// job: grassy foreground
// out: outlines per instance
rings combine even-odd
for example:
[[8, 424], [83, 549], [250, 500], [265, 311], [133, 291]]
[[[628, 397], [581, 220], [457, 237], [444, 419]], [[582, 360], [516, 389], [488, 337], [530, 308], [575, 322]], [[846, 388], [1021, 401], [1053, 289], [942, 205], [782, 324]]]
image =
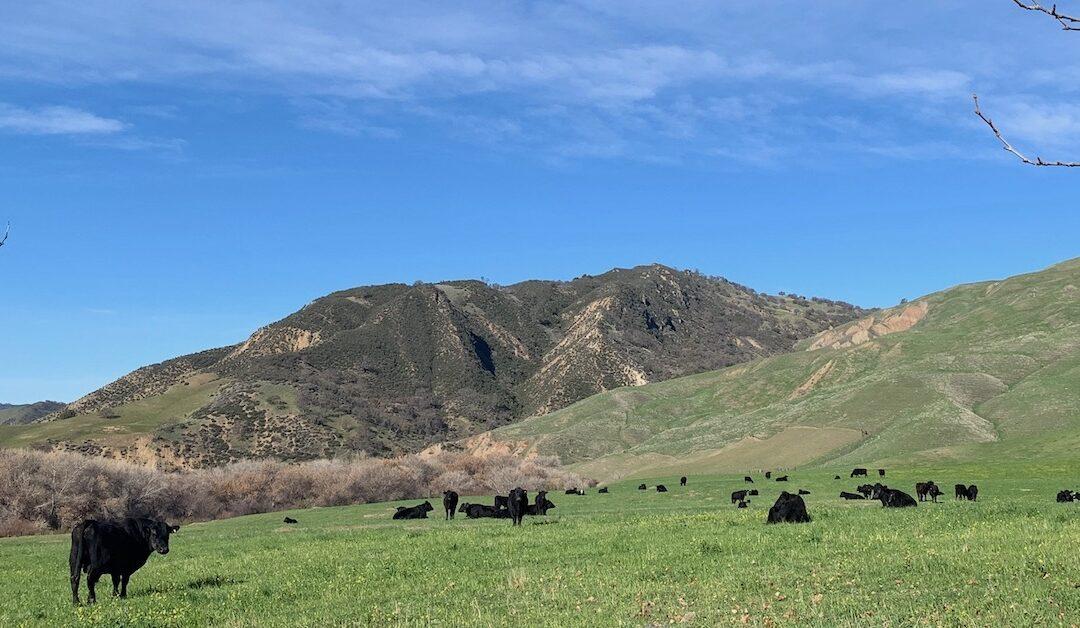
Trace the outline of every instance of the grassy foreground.
[[[942, 502], [902, 511], [880, 509], [878, 502], [841, 502], [836, 493], [857, 485], [842, 469], [796, 471], [787, 485], [756, 478], [761, 495], [744, 511], [729, 505], [728, 494], [745, 486], [740, 476], [691, 476], [689, 487], [679, 489], [676, 478], [662, 478], [670, 494], [635, 491], [638, 480], [613, 485], [610, 495], [552, 496], [558, 507], [548, 518], [532, 518], [516, 530], [506, 520], [390, 522], [393, 504], [291, 511], [300, 524], [284, 526], [281, 512], [186, 526], [174, 537], [168, 557], [155, 556], [133, 578], [128, 600], [112, 599], [107, 576], [100, 584], [98, 606], [72, 608], [67, 578], [67, 535], [0, 539], [0, 560], [6, 577], [0, 602], [0, 625], [389, 625], [642, 625], [667, 623], [778, 625], [1080, 625], [1080, 504], [1054, 504], [1054, 493], [1061, 488], [1080, 488], [1080, 473], [1073, 467], [948, 468], [889, 473], [888, 484], [910, 491], [915, 480], [934, 479], [951, 493]], [[781, 489], [807, 488], [811, 524], [765, 526], [765, 512]], [[979, 503], [954, 502], [950, 489], [955, 482], [980, 484]]]

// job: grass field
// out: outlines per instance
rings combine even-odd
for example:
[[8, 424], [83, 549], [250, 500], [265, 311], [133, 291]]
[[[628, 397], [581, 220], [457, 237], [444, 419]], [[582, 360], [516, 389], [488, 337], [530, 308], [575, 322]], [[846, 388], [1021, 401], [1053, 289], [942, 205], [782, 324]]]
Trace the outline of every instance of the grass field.
[[[301, 523], [286, 527], [281, 512], [186, 526], [174, 536], [168, 557], [155, 556], [133, 578], [128, 600], [113, 599], [104, 578], [97, 606], [72, 608], [67, 576], [67, 535], [0, 539], [0, 562], [5, 568], [4, 594], [0, 598], [0, 625], [376, 625], [644, 625], [678, 623], [697, 625], [1080, 625], [1080, 504], [1055, 504], [1053, 495], [1061, 488], [1080, 488], [1078, 466], [1011, 465], [999, 467], [951, 467], [889, 472], [888, 484], [910, 491], [915, 480], [934, 479], [950, 493], [942, 502], [899, 511], [882, 509], [877, 502], [841, 502], [836, 493], [856, 486], [843, 468], [794, 471], [787, 486], [757, 477], [761, 495], [744, 511], [731, 506], [727, 495], [746, 486], [739, 476], [691, 476], [689, 486], [681, 489], [673, 476], [650, 480], [648, 493], [635, 490], [638, 480], [613, 484], [610, 495], [551, 496], [557, 507], [548, 518], [528, 518], [523, 528], [513, 529], [507, 520], [390, 521], [394, 503], [289, 512]], [[783, 489], [807, 488], [811, 524], [765, 526], [766, 509]], [[953, 501], [952, 484], [977, 482], [981, 490], [979, 503]], [[672, 491], [659, 495], [650, 488], [660, 480]]]

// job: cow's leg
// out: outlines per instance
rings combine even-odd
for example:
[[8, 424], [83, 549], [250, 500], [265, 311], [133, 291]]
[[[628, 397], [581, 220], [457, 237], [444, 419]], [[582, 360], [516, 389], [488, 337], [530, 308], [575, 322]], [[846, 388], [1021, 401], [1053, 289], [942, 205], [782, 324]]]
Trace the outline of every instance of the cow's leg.
[[120, 598], [127, 598], [127, 587], [130, 575], [126, 573], [121, 576], [121, 583]]
[[80, 603], [78, 592], [79, 590], [81, 575], [81, 570], [79, 566], [76, 562], [72, 562], [70, 579], [72, 592], [73, 605], [79, 605]]
[[117, 572], [111, 575], [113, 587], [113, 596], [119, 596], [120, 576]]
[[96, 594], [95, 589], [97, 582], [103, 573], [100, 569], [92, 568], [87, 575], [87, 583], [88, 593], [87, 604], [94, 604], [96, 601]]

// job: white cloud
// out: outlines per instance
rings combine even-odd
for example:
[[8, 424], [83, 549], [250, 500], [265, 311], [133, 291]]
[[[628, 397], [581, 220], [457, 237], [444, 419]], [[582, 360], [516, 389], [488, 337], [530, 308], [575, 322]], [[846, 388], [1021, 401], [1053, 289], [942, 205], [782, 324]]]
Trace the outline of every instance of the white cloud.
[[35, 109], [28, 109], [0, 103], [0, 130], [23, 134], [40, 135], [98, 135], [118, 133], [125, 129], [125, 124], [118, 120], [102, 117], [86, 111], [64, 106], [48, 106]]

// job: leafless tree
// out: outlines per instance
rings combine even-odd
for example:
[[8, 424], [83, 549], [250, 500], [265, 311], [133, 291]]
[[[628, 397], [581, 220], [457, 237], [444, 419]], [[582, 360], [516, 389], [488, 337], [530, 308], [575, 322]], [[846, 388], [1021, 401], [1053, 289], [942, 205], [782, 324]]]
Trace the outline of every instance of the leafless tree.
[[[975, 114], [988, 126], [1001, 144], [1003, 149], [1019, 158], [1023, 163], [1035, 166], [1064, 167], [1080, 167], [1080, 162], [1055, 160], [1050, 162], [1038, 156], [1030, 158], [1015, 148], [1006, 140], [997, 126], [989, 117], [982, 112], [979, 103], [978, 95], [974, 93], [973, 97]], [[1080, 18], [1073, 17], [1059, 12], [1055, 4], [1048, 8], [1042, 6], [1036, 1], [1026, 3], [1021, 0], [1013, 0], [1014, 4], [1023, 9], [1030, 11], [1039, 12], [1051, 17], [1059, 23], [1064, 31], [1080, 31]]]
[[0, 248], [4, 245], [10, 233], [10, 223], [8, 223], [6, 227], [5, 231], [2, 237], [0, 237]]

